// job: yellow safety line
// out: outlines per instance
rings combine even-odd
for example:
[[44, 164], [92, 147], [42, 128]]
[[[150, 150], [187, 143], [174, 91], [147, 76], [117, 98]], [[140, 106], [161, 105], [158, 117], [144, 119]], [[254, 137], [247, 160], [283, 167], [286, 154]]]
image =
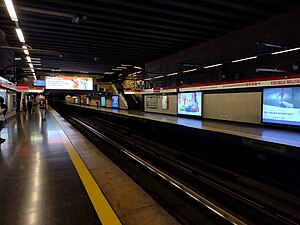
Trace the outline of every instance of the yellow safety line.
[[77, 152], [71, 144], [66, 144], [65, 142], [67, 150], [76, 169], [80, 177], [89, 196], [96, 211], [100, 220], [101, 220], [102, 225], [121, 225], [121, 223], [113, 210], [108, 202], [97, 184]]
[[69, 155], [75, 167], [88, 194], [91, 201], [100, 220], [103, 225], [122, 225], [118, 218], [105, 197], [97, 184], [87, 168], [79, 155], [67, 137], [56, 115], [54, 115], [52, 111], [49, 110], [52, 116], [54, 117], [58, 124], [62, 129], [59, 133], [63, 137], [63, 141]]

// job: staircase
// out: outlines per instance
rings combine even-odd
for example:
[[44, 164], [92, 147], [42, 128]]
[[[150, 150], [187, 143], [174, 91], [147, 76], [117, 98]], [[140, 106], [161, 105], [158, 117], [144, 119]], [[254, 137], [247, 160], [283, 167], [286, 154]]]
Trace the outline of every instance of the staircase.
[[123, 95], [126, 100], [128, 105], [128, 109], [131, 110], [141, 110], [143, 109], [143, 105], [141, 101], [133, 95], [131, 94], [125, 94]]

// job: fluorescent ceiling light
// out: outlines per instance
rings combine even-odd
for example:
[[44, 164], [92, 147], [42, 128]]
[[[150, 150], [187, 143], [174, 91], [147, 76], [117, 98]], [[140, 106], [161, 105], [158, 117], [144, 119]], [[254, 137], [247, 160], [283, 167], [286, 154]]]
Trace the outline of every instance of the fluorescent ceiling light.
[[272, 69], [260, 68], [256, 68], [256, 72], [258, 73], [259, 72], [273, 72], [282, 73], [286, 73], [289, 71], [284, 70]]
[[184, 73], [192, 72], [197, 70], [197, 68], [196, 68], [194, 69], [193, 69], [182, 71]]
[[123, 66], [124, 67], [120, 66], [122, 67], [117, 67], [115, 68], [122, 69], [127, 69], [127, 67]]
[[28, 55], [29, 55], [29, 51], [26, 49], [28, 49], [27, 46], [23, 45], [22, 47], [25, 54]]
[[271, 53], [273, 55], [284, 53], [293, 51], [300, 50], [300, 47], [295, 48], [286, 50], [279, 51]]
[[17, 61], [21, 60], [21, 58], [15, 58], [16, 62]]
[[17, 28], [15, 29], [17, 34], [20, 41], [20, 42], [25, 43], [25, 41], [22, 30], [19, 28]]
[[5, 0], [6, 7], [10, 16], [12, 21], [18, 21], [18, 19], [13, 5], [12, 0]]
[[35, 72], [34, 69], [31, 69], [31, 72], [34, 73]]
[[33, 64], [31, 63], [29, 63], [29, 67], [32, 68], [33, 68]]
[[26, 56], [26, 58], [27, 62], [31, 63], [32, 62], [30, 56]]
[[135, 66], [133, 67], [136, 69], [143, 69], [141, 67]]
[[158, 79], [163, 77], [163, 75], [159, 76], [153, 78], [155, 79]]
[[232, 61], [232, 63], [244, 61], [254, 59], [258, 57], [256, 56], [252, 56], [254, 57], [249, 57], [245, 58]]
[[202, 67], [205, 69], [215, 67], [223, 65], [220, 63], [218, 64], [216, 64], [208, 66]]
[[122, 71], [122, 69], [115, 68], [111, 69], [117, 71]]
[[165, 76], [171, 76], [179, 74], [177, 73], [179, 72], [175, 72], [173, 73], [168, 74]]

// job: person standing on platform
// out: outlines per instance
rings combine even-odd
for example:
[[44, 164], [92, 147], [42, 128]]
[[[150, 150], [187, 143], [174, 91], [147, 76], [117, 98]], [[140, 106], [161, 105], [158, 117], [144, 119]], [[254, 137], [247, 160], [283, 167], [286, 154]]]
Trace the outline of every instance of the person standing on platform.
[[33, 103], [30, 98], [29, 100], [28, 98], [27, 104], [27, 108], [29, 113], [31, 114], [32, 112]]
[[[6, 120], [6, 116], [5, 118], [7, 111], [8, 107], [6, 106], [8, 105], [4, 104], [4, 99], [1, 95], [0, 98], [0, 135], [2, 130], [5, 126]], [[0, 144], [5, 142], [5, 139], [4, 139], [0, 137]]]
[[43, 99], [41, 99], [39, 103], [40, 112], [42, 121], [45, 121], [46, 120], [45, 116], [46, 108], [46, 101]]
[[26, 111], [26, 100], [24, 99], [22, 99], [22, 111]]

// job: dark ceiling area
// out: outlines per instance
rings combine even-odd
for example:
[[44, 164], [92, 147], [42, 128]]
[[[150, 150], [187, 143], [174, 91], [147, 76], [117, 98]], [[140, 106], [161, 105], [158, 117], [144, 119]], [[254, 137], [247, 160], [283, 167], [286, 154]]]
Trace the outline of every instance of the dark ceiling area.
[[[232, 32], [241, 30], [247, 27], [259, 24], [270, 19], [287, 13], [300, 7], [300, 1], [283, 0], [254, 0], [250, 1], [226, 0], [179, 1], [175, 0], [147, 0], [141, 1], [97, 0], [84, 1], [62, 0], [28, 0], [24, 1], [14, 0], [14, 5], [18, 18], [18, 24], [23, 32], [31, 57], [40, 59], [41, 65], [34, 65], [38, 78], [45, 74], [55, 71], [70, 73], [88, 72], [92, 75], [99, 75], [112, 78], [114, 74], [119, 74], [120, 70], [111, 70], [123, 64], [142, 67], [147, 63], [194, 46], [200, 45], [219, 38]], [[14, 51], [16, 57], [23, 57], [22, 61], [18, 62], [17, 67], [22, 68], [26, 67], [25, 56], [22, 50], [22, 46], [15, 32], [16, 24], [11, 21], [3, 0], [0, 10], [0, 27], [5, 33], [8, 46]], [[135, 71], [133, 70], [121, 71], [124, 75]], [[2, 50], [9, 48], [1, 45]], [[113, 73], [106, 76], [105, 72]]]

